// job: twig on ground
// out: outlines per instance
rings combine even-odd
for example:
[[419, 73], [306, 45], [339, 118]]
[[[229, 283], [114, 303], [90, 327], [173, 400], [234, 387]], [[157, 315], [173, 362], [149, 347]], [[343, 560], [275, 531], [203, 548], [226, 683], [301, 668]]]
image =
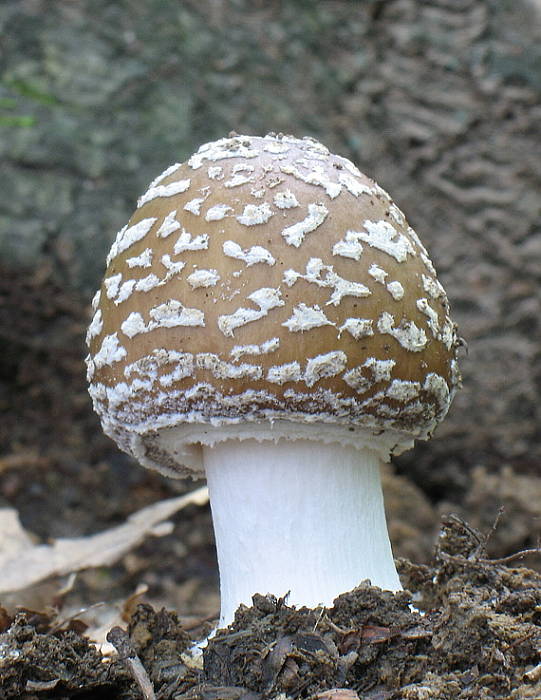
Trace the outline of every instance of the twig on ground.
[[491, 528], [485, 535], [484, 546], [485, 552], [491, 538], [495, 533], [499, 525], [500, 521], [503, 516], [505, 512], [505, 506], [501, 505], [498, 510], [498, 512], [495, 518]]
[[142, 693], [144, 700], [157, 700], [152, 683], [127, 634], [121, 627], [114, 626], [107, 635], [107, 641], [114, 646], [118, 653], [119, 659], [127, 665]]
[[537, 555], [541, 555], [541, 546], [536, 547], [519, 551], [505, 557], [495, 559], [478, 557], [472, 558], [459, 555], [451, 555], [441, 551], [439, 552], [438, 556], [444, 560], [460, 564], [490, 564], [494, 565], [507, 564], [517, 560], [522, 560], [524, 557], [537, 554]]
[[505, 557], [500, 558], [496, 559], [479, 559], [479, 561], [483, 563], [498, 564], [505, 564], [510, 563], [517, 560], [522, 560], [524, 557], [536, 554], [541, 556], [541, 546], [538, 545], [537, 547], [523, 550], [514, 553]]

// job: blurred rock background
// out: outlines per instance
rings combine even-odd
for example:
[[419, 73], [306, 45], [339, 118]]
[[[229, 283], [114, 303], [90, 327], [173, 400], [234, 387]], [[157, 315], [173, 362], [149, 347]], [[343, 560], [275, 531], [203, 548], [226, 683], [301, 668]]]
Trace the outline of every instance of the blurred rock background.
[[[504, 501], [519, 522], [516, 537], [505, 534], [502, 552], [531, 542], [541, 526], [541, 504], [535, 500], [541, 474], [541, 139], [541, 1], [533, 0], [131, 0], [1, 0], [0, 11], [0, 429], [0, 498], [17, 508], [30, 529], [42, 537], [90, 532], [175, 489], [184, 488], [138, 469], [103, 436], [85, 393], [83, 339], [91, 296], [100, 281], [108, 248], [149, 182], [169, 164], [187, 157], [199, 144], [234, 131], [263, 134], [270, 130], [313, 136], [352, 160], [390, 192], [428, 247], [452, 303], [453, 312], [470, 352], [462, 360], [464, 385], [436, 439], [399, 458], [396, 468], [411, 490], [407, 508], [400, 500], [401, 481], [391, 484], [400, 553], [419, 557], [430, 546], [414, 542], [415, 531], [425, 537], [437, 523], [437, 510], [448, 506], [462, 511], [481, 526], [488, 527]], [[206, 575], [214, 562], [206, 557], [193, 559], [177, 580]], [[190, 532], [192, 551], [205, 551], [210, 536]]]

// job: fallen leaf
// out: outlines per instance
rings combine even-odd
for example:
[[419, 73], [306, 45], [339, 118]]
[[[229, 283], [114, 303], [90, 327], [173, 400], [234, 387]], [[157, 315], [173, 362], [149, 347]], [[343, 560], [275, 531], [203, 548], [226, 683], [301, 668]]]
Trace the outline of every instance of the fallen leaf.
[[34, 545], [30, 536], [21, 526], [16, 512], [11, 509], [0, 509], [0, 594], [21, 590], [52, 576], [65, 575], [81, 569], [110, 565], [116, 562], [126, 553], [138, 545], [148, 536], [161, 536], [170, 532], [171, 528], [165, 521], [180, 510], [191, 504], [204, 505], [208, 502], [208, 492], [206, 487], [202, 487], [181, 497], [164, 500], [146, 507], [131, 515], [125, 523], [100, 533], [84, 537], [59, 539], [48, 545]]

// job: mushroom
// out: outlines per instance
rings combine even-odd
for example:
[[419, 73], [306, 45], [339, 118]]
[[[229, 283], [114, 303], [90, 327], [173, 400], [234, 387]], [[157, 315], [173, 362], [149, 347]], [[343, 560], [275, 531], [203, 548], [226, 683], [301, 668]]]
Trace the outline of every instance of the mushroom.
[[93, 403], [107, 435], [142, 464], [172, 476], [207, 476], [220, 571], [222, 627], [230, 623], [238, 606], [256, 593], [289, 594], [289, 603], [300, 606], [330, 605], [335, 597], [369, 578], [373, 585], [393, 591], [401, 589], [388, 537], [379, 475], [380, 463], [411, 447], [415, 439], [427, 440], [447, 412], [460, 380], [456, 359], [457, 339], [446, 296], [424, 247], [388, 194], [345, 158], [334, 155], [314, 139], [271, 134], [261, 137], [234, 135], [202, 146], [187, 162], [173, 165], [149, 185], [128, 225], [119, 232], [109, 254], [105, 279], [93, 302], [94, 315], [88, 331], [88, 376]]

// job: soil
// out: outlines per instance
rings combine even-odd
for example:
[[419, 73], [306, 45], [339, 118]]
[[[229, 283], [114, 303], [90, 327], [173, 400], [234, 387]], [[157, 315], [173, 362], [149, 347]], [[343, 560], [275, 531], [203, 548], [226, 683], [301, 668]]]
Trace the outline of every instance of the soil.
[[527, 568], [512, 568], [486, 557], [486, 537], [455, 516], [444, 519], [432, 563], [427, 566], [399, 560], [399, 569], [408, 590], [394, 594], [364, 584], [336, 599], [332, 608], [294, 610], [285, 601], [262, 595], [254, 596], [252, 608], [240, 607], [232, 625], [213, 636], [203, 651], [202, 660], [192, 655], [193, 645], [202, 635], [190, 636], [174, 614], [164, 609], [157, 612], [147, 604], [138, 605], [129, 622], [127, 634], [117, 628], [110, 637], [120, 653], [116, 658], [104, 660], [84, 636], [85, 624], [75, 619], [60, 625], [56, 616], [22, 611], [12, 618], [2, 609], [0, 644], [0, 688], [3, 698], [102, 698], [119, 699], [151, 698], [149, 687], [163, 700], [256, 700], [260, 698], [310, 698], [321, 700], [424, 700], [432, 697], [441, 700], [525, 699], [541, 697], [541, 575]]

